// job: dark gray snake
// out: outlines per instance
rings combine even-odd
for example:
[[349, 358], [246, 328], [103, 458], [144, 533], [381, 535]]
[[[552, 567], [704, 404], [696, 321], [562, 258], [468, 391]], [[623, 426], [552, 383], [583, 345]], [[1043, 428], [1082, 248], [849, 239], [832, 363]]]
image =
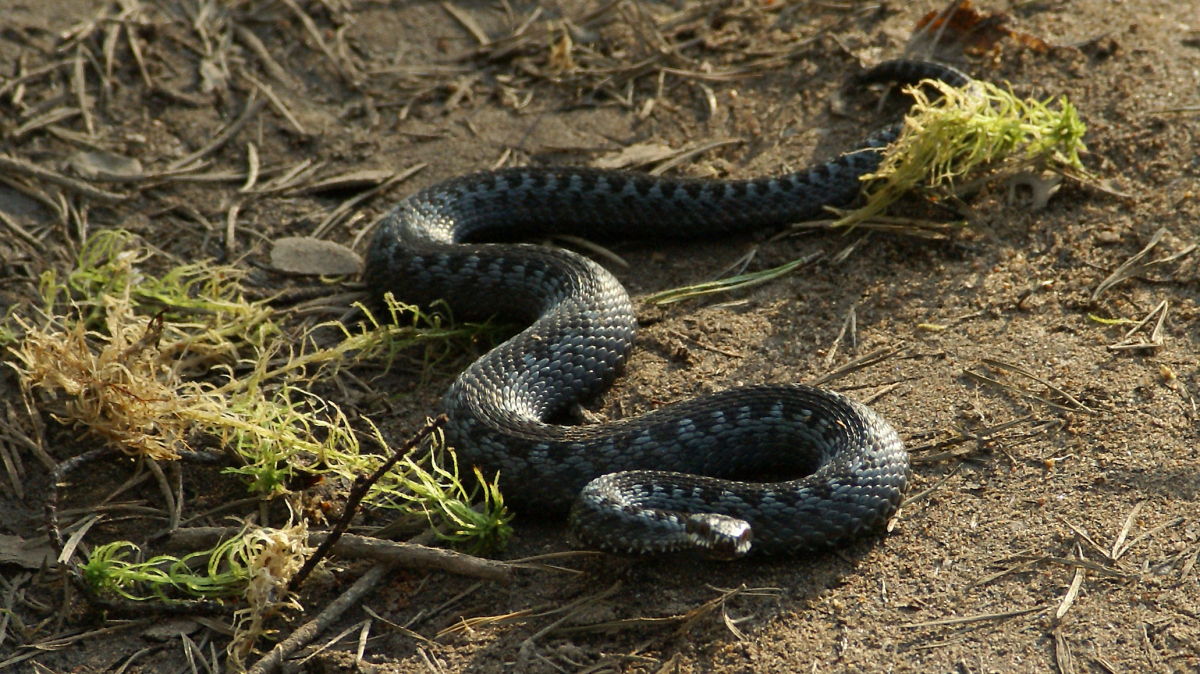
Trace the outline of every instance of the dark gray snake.
[[[553, 424], [575, 403], [593, 397], [609, 386], [630, 355], [636, 326], [632, 302], [621, 284], [599, 264], [572, 252], [525, 244], [466, 243], [566, 233], [596, 239], [682, 239], [774, 228], [823, 216], [824, 205], [846, 206], [859, 196], [862, 176], [879, 166], [881, 150], [899, 131], [895, 126], [871, 137], [861, 149], [796, 174], [746, 180], [681, 179], [571, 167], [530, 167], [492, 171], [452, 179], [409, 196], [385, 218], [370, 249], [364, 279], [372, 292], [424, 307], [443, 299], [461, 321], [500, 317], [530, 326], [477, 360], [456, 380], [444, 398], [447, 441], [467, 464], [498, 472], [506, 502], [530, 512], [565, 512], [571, 505], [571, 529], [585, 545], [624, 553], [654, 553], [698, 549], [713, 557], [732, 558], [748, 553], [792, 553], [832, 545], [881, 527], [898, 508], [909, 477], [908, 455], [894, 429], [871, 409], [840, 394], [802, 385], [767, 385], [733, 389], [667, 406], [637, 417], [581, 427]], [[970, 81], [957, 70], [929, 63], [896, 61], [877, 66], [861, 79], [911, 82], [935, 77], [958, 87]]]

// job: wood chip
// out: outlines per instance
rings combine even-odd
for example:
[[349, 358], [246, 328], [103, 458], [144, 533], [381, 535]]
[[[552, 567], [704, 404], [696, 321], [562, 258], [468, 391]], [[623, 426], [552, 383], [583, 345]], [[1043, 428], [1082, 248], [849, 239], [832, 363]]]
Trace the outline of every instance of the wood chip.
[[335, 242], [308, 237], [285, 237], [275, 241], [272, 249], [270, 261], [272, 268], [288, 273], [329, 276], [355, 274], [361, 270], [363, 263], [362, 258], [352, 250]]
[[27, 547], [27, 541], [17, 536], [0, 535], [0, 563], [17, 565], [29, 569], [37, 570], [48, 566], [52, 566], [56, 563], [53, 551], [47, 543], [40, 545]]

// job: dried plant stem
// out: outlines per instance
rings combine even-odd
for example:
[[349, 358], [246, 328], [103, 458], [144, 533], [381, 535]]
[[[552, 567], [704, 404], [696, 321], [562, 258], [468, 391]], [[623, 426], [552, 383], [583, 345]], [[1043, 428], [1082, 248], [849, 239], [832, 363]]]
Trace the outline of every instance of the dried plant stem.
[[270, 674], [278, 670], [284, 659], [309, 643], [325, 629], [339, 618], [348, 609], [360, 600], [392, 569], [392, 565], [382, 563], [374, 566], [370, 569], [344, 593], [319, 614], [317, 618], [303, 625], [273, 649], [249, 670], [247, 674]]
[[392, 454], [393, 455], [369, 476], [359, 476], [350, 490], [342, 516], [327, 537], [307, 560], [304, 565], [289, 582], [288, 591], [296, 592], [322, 559], [326, 556], [341, 537], [357, 512], [358, 506], [371, 488], [409, 452], [417, 446], [427, 437], [448, 421], [446, 415], [440, 415], [428, 423]]

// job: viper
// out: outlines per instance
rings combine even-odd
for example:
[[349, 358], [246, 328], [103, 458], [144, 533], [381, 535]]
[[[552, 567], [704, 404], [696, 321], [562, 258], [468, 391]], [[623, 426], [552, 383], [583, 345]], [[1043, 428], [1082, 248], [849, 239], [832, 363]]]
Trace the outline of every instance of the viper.
[[[598, 263], [573, 252], [511, 241], [559, 233], [600, 240], [674, 240], [728, 236], [823, 217], [826, 206], [847, 206], [860, 196], [862, 178], [880, 165], [885, 147], [900, 131], [895, 124], [870, 136], [858, 149], [796, 173], [743, 180], [674, 178], [591, 168], [537, 166], [489, 171], [451, 179], [411, 194], [385, 217], [370, 246], [363, 278], [374, 293], [424, 307], [443, 300], [460, 320], [497, 318], [528, 327], [482, 356], [457, 378], [443, 398], [446, 440], [464, 462], [498, 474], [506, 501], [519, 510], [568, 513], [572, 532], [586, 545], [620, 553], [660, 553], [692, 550], [716, 558], [736, 558], [750, 553], [789, 554], [835, 545], [880, 528], [898, 509], [910, 477], [908, 455], [894, 428], [871, 409], [839, 393], [797, 384], [750, 386], [706, 395], [629, 418], [583, 426], [555, 424], [574, 405], [604, 391], [628, 362], [637, 326], [631, 298], [616, 278]], [[954, 68], [926, 62], [891, 61], [866, 72], [860, 80], [914, 83], [931, 77], [961, 87], [970, 80]]]

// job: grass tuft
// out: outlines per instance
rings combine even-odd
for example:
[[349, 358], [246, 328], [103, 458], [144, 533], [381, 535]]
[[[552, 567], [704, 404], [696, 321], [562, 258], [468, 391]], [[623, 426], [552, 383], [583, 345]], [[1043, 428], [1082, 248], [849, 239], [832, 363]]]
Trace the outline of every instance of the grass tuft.
[[990, 181], [1002, 179], [1033, 169], [1085, 175], [1079, 155], [1087, 150], [1082, 140], [1086, 128], [1073, 105], [1063, 96], [1055, 108], [1053, 100], [1022, 100], [1009, 91], [987, 82], [977, 81], [958, 89], [941, 82], [927, 80], [921, 84], [937, 89], [938, 95], [932, 99], [918, 86], [905, 89], [915, 100], [899, 138], [887, 150], [884, 162], [876, 172], [863, 177], [867, 203], [836, 221], [837, 226], [851, 226], [879, 215], [904, 194], [915, 189], [934, 196], [946, 196], [965, 181]]

